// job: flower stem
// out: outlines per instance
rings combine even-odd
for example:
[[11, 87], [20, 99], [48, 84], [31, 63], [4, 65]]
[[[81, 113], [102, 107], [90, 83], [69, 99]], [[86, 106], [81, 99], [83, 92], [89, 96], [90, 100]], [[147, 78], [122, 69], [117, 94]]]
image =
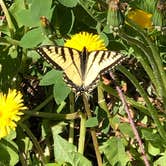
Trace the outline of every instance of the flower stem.
[[[35, 111], [37, 112], [31, 111], [23, 111], [25, 115], [28, 115], [28, 117], [31, 116], [37, 117], [50, 119], [55, 120], [71, 120], [76, 119], [80, 117], [80, 112], [76, 112], [68, 114], [63, 114], [51, 113], [41, 112]], [[24, 118], [24, 119], [20, 121], [23, 121], [28, 118]]]
[[81, 120], [80, 125], [80, 133], [79, 137], [78, 150], [79, 153], [84, 154], [84, 147], [85, 143], [86, 129], [85, 125], [86, 119], [86, 118], [85, 114], [80, 112], [80, 116]]
[[[91, 128], [90, 132], [91, 132], [92, 139], [95, 150], [96, 155], [98, 164], [98, 166], [102, 166], [102, 160], [101, 155], [99, 149], [99, 147], [97, 139], [95, 130]], [[83, 100], [85, 108], [85, 110], [89, 119], [90, 117], [91, 119], [92, 115], [90, 110], [90, 106], [89, 105], [87, 96], [84, 94], [83, 95]]]
[[[69, 143], [72, 143], [73, 145], [74, 139], [74, 119], [70, 121], [69, 128], [69, 140], [68, 138]], [[72, 93], [71, 92], [69, 96], [70, 104], [70, 113], [74, 113], [74, 94]]]

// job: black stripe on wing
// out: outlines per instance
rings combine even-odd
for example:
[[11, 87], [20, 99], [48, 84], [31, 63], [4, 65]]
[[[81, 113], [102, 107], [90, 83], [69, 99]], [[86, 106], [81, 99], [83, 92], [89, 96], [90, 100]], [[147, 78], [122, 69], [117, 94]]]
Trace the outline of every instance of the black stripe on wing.
[[[73, 64], [77, 70], [77, 71], [79, 74], [81, 78], [83, 76], [81, 74], [83, 73], [80, 73], [79, 69], [76, 63], [76, 59], [73, 59], [77, 57], [74, 57], [74, 55], [73, 50], [75, 49], [69, 48], [68, 49], [68, 50], [70, 54], [69, 54], [71, 58]], [[77, 50], [74, 51], [78, 51], [77, 52], [79, 56], [79, 60], [80, 58], [81, 52]], [[80, 63], [81, 63], [81, 62], [80, 61]], [[79, 67], [80, 67], [80, 66], [79, 65]]]
[[[57, 59], [60, 55], [63, 59], [65, 64], [66, 59], [67, 60], [66, 56], [70, 56], [71, 60], [71, 65], [75, 65], [74, 66], [77, 70], [80, 76], [81, 79], [81, 76], [77, 65], [74, 58], [75, 58], [74, 55], [73, 51], [74, 49], [66, 47], [56, 46], [50, 45], [46, 45], [44, 46], [38, 47], [36, 50], [48, 63], [52, 65], [55, 69], [63, 71], [63, 76], [64, 80], [69, 87], [70, 87], [77, 93], [84, 90], [83, 88], [78, 86], [68, 77], [63, 69], [59, 64], [54, 61], [46, 51], [43, 50], [46, 49], [50, 52], [50, 54], [53, 54], [53, 51], [55, 51], [55, 56], [57, 56]], [[64, 49], [67, 49], [69, 54], [66, 54]], [[78, 52], [79, 58], [81, 52], [80, 52], [77, 50], [74, 51]], [[55, 48], [54, 49], [54, 50], [51, 49]]]
[[[108, 72], [112, 70], [123, 61], [126, 59], [126, 56], [122, 56], [124, 55], [120, 56], [117, 60], [112, 63], [107, 67], [100, 71], [99, 75], [101, 75]], [[115, 58], [117, 58], [115, 57], [121, 54], [117, 52], [116, 53], [116, 54], [112, 56]], [[111, 57], [111, 53], [110, 51], [110, 55]]]
[[[42, 46], [37, 48], [36, 50], [47, 62], [48, 63], [52, 65], [55, 69], [60, 70], [64, 70], [60, 67], [62, 66], [60, 66], [50, 58], [50, 56], [42, 49], [44, 48], [49, 49], [47, 50], [51, 51], [50, 48], [49, 44], [48, 46], [46, 45], [47, 46]], [[58, 48], [56, 46], [55, 48], [55, 53], [58, 54], [59, 52]], [[63, 55], [62, 56], [65, 62], [65, 59]]]

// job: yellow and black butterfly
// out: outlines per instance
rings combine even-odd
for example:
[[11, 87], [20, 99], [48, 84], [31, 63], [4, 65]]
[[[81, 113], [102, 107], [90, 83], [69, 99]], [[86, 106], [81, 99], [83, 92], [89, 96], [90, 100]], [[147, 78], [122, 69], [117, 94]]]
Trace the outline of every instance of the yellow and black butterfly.
[[78, 95], [85, 92], [86, 93], [90, 93], [97, 85], [98, 80], [99, 82], [100, 75], [113, 68], [121, 62], [121, 61], [126, 57], [121, 54], [113, 51], [101, 50], [94, 51], [88, 52], [86, 48], [84, 47], [82, 51], [78, 51], [78, 50], [72, 48], [59, 46], [51, 45], [47, 45], [39, 47], [35, 50], [49, 63], [52, 64], [55, 69], [62, 70], [64, 74], [64, 80], [76, 93]]

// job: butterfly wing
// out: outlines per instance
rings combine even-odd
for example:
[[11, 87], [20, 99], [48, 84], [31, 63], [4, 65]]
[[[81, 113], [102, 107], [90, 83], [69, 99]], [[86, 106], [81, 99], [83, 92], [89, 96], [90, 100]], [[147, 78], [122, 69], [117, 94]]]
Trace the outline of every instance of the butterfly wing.
[[125, 58], [122, 54], [112, 51], [108, 51], [102, 50], [104, 51], [99, 50], [101, 51], [93, 51], [89, 53], [87, 60], [85, 75], [84, 85], [84, 89], [88, 91], [92, 91], [95, 86], [96, 88], [96, 85], [99, 79], [99, 76], [105, 72], [112, 69], [113, 68], [117, 65]]
[[65, 81], [73, 90], [78, 91], [79, 89], [82, 85], [82, 75], [80, 65], [81, 65], [80, 58], [80, 52], [77, 50], [71, 48], [65, 47], [56, 46], [52, 45], [53, 46], [48, 45], [37, 48], [36, 52], [37, 51], [48, 63], [52, 64], [55, 69], [58, 69], [63, 71], [64, 73], [64, 77]]

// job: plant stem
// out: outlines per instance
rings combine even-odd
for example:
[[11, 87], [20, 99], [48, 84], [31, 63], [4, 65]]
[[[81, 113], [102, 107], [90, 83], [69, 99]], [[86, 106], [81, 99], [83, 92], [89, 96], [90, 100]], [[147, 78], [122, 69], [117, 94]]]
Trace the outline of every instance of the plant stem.
[[46, 105], [53, 99], [53, 95], [51, 95], [48, 97], [40, 104], [35, 108], [32, 110], [30, 111], [35, 112], [36, 112], [40, 110]]
[[[69, 128], [69, 140], [68, 138], [69, 143], [72, 143], [73, 145], [74, 139], [74, 119], [70, 121]], [[74, 113], [74, 94], [72, 93], [71, 92], [69, 96], [70, 106], [70, 113]]]
[[80, 116], [81, 120], [80, 125], [80, 133], [79, 137], [78, 150], [79, 153], [84, 154], [84, 147], [85, 143], [86, 129], [85, 125], [86, 119], [86, 118], [85, 114], [80, 112]]
[[110, 119], [111, 118], [110, 113], [106, 104], [104, 96], [102, 87], [100, 86], [97, 87], [98, 93], [98, 103], [100, 106], [107, 114], [108, 119]]
[[10, 15], [6, 7], [4, 2], [2, 1], [4, 0], [0, 0], [0, 4], [3, 11], [6, 17], [6, 21], [7, 21], [10, 33], [10, 36], [13, 37], [15, 27], [14, 29], [14, 27], [13, 23], [12, 23]]
[[6, 36], [4, 37], [0, 37], [0, 38], [1, 43], [5, 44], [3, 43], [8, 44], [9, 44], [17, 46], [19, 45], [19, 41], [11, 38], [12, 37]]
[[41, 148], [39, 143], [38, 142], [36, 138], [28, 127], [22, 123], [19, 123], [19, 125], [24, 131], [25, 129], [25, 131], [32, 141], [34, 146], [35, 146], [41, 158], [43, 164], [44, 166], [47, 162], [46, 161], [46, 159], [43, 153], [42, 148]]
[[[35, 111], [37, 112], [31, 111], [23, 111], [26, 116], [27, 114], [29, 119], [29, 116], [33, 116], [37, 117], [46, 118], [54, 120], [71, 120], [76, 119], [80, 117], [80, 112], [76, 112], [68, 114], [61, 114], [51, 113], [41, 112]], [[28, 119], [26, 118], [22, 120]]]
[[[123, 104], [126, 112], [128, 116], [129, 121], [132, 128], [134, 134], [136, 138], [140, 148], [144, 162], [146, 166], [150, 166], [149, 162], [146, 155], [143, 145], [143, 144], [137, 130], [135, 125], [132, 119], [132, 117], [129, 110], [126, 100], [123, 94], [122, 93], [122, 92], [119, 86], [116, 85], [116, 89]], [[110, 72], [110, 74], [111, 78], [115, 81], [114, 75]]]
[[[98, 166], [102, 166], [102, 160], [101, 155], [99, 149], [99, 147], [97, 139], [95, 130], [91, 128], [90, 130], [93, 142], [93, 143], [95, 150], [96, 155], [98, 164]], [[85, 110], [87, 114], [88, 118], [91, 118], [92, 116], [90, 108], [88, 101], [88, 99], [86, 95], [84, 93], [83, 96], [83, 100], [85, 108]]]

